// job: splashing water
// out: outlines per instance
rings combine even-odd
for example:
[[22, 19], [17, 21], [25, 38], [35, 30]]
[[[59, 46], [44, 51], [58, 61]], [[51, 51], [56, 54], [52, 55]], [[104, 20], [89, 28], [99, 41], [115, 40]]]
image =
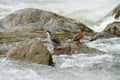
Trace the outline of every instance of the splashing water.
[[90, 27], [92, 29], [96, 32], [102, 32], [108, 24], [109, 24], [115, 21], [120, 21], [120, 19], [115, 19], [114, 16], [110, 16], [112, 17], [107, 17], [99, 26], [95, 25]]
[[60, 67], [62, 68], [71, 67], [76, 67], [74, 66], [79, 67], [81, 67], [82, 68], [94, 66], [95, 64], [99, 64], [105, 61], [111, 61], [112, 63], [112, 58], [113, 56], [105, 54], [106, 55], [98, 55], [94, 56], [84, 55], [72, 55], [72, 60], [71, 58], [67, 59], [65, 59], [65, 60]]

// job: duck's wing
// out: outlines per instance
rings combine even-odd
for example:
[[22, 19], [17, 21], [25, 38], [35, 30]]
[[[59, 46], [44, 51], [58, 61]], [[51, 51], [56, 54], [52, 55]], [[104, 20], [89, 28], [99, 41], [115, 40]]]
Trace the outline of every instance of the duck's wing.
[[60, 40], [56, 38], [52, 38], [52, 41], [56, 44], [60, 44]]
[[73, 41], [77, 41], [78, 40], [80, 35], [82, 34], [80, 33], [76, 34], [73, 38]]

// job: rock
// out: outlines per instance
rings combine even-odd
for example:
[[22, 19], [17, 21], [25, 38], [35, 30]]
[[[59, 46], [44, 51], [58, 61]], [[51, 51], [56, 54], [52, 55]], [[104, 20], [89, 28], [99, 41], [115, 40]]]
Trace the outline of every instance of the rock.
[[119, 21], [115, 21], [115, 22], [108, 24], [106, 28], [105, 28], [103, 32], [100, 32], [96, 34], [92, 37], [90, 41], [93, 41], [97, 39], [106, 38], [119, 37], [120, 37], [120, 22]]
[[79, 28], [85, 27], [87, 28], [87, 32], [91, 31], [89, 32], [93, 31], [92, 30], [82, 23], [77, 21], [73, 19], [67, 18], [59, 15], [55, 13], [50, 12], [38, 9], [31, 8], [27, 8], [25, 9], [19, 10], [13, 13], [8, 15], [4, 18], [1, 20], [0, 21], [0, 26], [1, 30], [9, 30], [14, 28], [17, 27], [23, 28], [24, 27], [38, 27], [42, 30], [47, 30], [54, 31], [59, 30], [57, 31], [64, 30], [70, 31], [73, 32], [77, 32], [75, 31]]
[[84, 53], [90, 53], [88, 54], [93, 53], [103, 53], [103, 52], [94, 48], [91, 48], [84, 44], [80, 44], [76, 45], [76, 43], [72, 43], [71, 46], [71, 54], [75, 54]]
[[17, 46], [10, 51], [9, 52], [8, 59], [13, 60], [20, 60], [28, 62], [34, 62], [40, 64], [44, 64], [51, 65], [52, 63], [52, 57], [49, 51], [48, 50], [43, 44], [40, 40], [36, 39], [31, 39], [33, 40], [29, 40], [22, 42]]
[[120, 15], [120, 3], [119, 5], [114, 8], [116, 9], [113, 9], [112, 14], [113, 16], [114, 14], [114, 18], [118, 19]]
[[63, 49], [58, 49], [53, 52], [53, 55], [66, 54], [70, 55], [73, 54], [87, 53], [90, 53], [88, 54], [93, 53], [105, 53], [101, 51], [93, 48], [87, 47], [87, 45], [83, 44], [70, 43], [66, 43]]
[[[43, 36], [43, 31], [50, 30], [52, 32], [53, 36], [54, 36], [60, 39], [61, 40], [65, 40], [73, 38], [74, 34], [78, 33], [76, 32], [82, 32], [77, 28], [80, 28], [85, 27], [86, 29], [85, 35], [90, 35], [90, 33], [94, 32], [84, 24], [80, 22], [73, 19], [67, 18], [59, 15], [55, 13], [50, 12], [38, 9], [30, 8], [24, 8], [26, 9], [19, 10], [8, 15], [2, 19], [0, 21], [0, 32], [4, 35], [0, 35], [1, 36], [3, 36], [2, 39], [2, 42], [6, 41], [8, 44], [8, 42], [10, 43], [14, 42], [23, 41], [27, 39], [33, 39], [38, 37], [45, 38], [44, 34]], [[6, 36], [8, 37], [3, 37]], [[1, 42], [1, 38], [0, 40]]]
[[120, 21], [115, 21], [115, 22], [108, 24], [106, 28], [105, 27], [104, 32], [107, 32], [117, 36], [120, 37]]
[[[41, 10], [39, 9], [27, 8], [25, 9], [19, 10], [11, 14], [10, 14], [1, 20], [0, 21], [0, 26], [1, 30], [2, 30], [6, 31], [4, 32], [10, 35], [11, 36], [10, 38], [10, 42], [13, 42], [17, 40], [18, 41], [20, 41], [27, 38], [34, 38], [39, 37], [43, 38], [46, 36], [43, 36], [42, 32], [45, 30], [49, 30], [54, 34], [52, 35], [56, 34], [55, 36], [58, 38], [62, 40], [69, 39], [73, 38], [74, 34], [76, 34], [76, 32], [81, 32], [78, 28], [86, 27], [86, 31], [85, 35], [89, 35], [93, 32], [92, 30], [82, 23], [72, 19], [68, 18], [66, 18], [57, 14], [50, 12]], [[14, 38], [11, 37], [13, 36]]]
[[71, 44], [69, 43], [63, 43], [61, 47], [60, 45], [60, 48], [56, 49], [52, 54], [54, 55], [65, 54], [70, 54], [71, 48]]
[[98, 33], [97, 33], [93, 36], [91, 37], [90, 41], [93, 41], [99, 39], [106, 38], [110, 38], [115, 37], [117, 36], [107, 32], [100, 32]]

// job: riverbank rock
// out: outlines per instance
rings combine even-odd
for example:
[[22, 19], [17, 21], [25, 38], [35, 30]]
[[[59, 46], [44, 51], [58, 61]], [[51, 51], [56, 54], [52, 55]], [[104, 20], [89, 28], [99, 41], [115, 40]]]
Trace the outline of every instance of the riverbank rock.
[[106, 38], [119, 37], [120, 37], [120, 22], [119, 21], [115, 21], [115, 22], [108, 24], [106, 28], [105, 28], [103, 32], [98, 33], [93, 36], [90, 41], [93, 41], [97, 39]]
[[71, 44], [69, 43], [63, 43], [61, 47], [60, 45], [60, 48], [58, 48], [51, 54], [55, 55], [68, 54], [72, 54], [70, 53], [71, 51]]
[[31, 8], [27, 8], [25, 9], [19, 10], [8, 15], [4, 18], [1, 20], [0, 21], [0, 28], [2, 32], [2, 30], [5, 31], [18, 28], [21, 29], [24, 27], [29, 27], [33, 28], [36, 27], [40, 30], [44, 31], [45, 30], [49, 30], [53, 32], [55, 31], [60, 32], [62, 31], [63, 33], [63, 30], [65, 34], [67, 32], [65, 31], [70, 32], [76, 32], [78, 29], [79, 28], [85, 27], [86, 29], [86, 34], [87, 32], [89, 36], [89, 32], [91, 32], [93, 31], [84, 24], [80, 22], [73, 19], [67, 18], [59, 15], [55, 13], [50, 12], [38, 9]]
[[46, 47], [45, 47], [41, 41], [37, 39], [32, 39], [34, 40], [30, 40], [22, 42], [17, 46], [10, 51], [8, 55], [8, 59], [13, 60], [20, 60], [28, 62], [34, 62], [40, 64], [44, 64], [51, 65], [52, 63], [52, 57], [50, 53]]
[[108, 24], [106, 28], [105, 27], [104, 32], [107, 32], [115, 35], [119, 37], [120, 37], [120, 21], [115, 21], [115, 22]]
[[119, 18], [120, 14], [120, 4], [116, 7], [114, 8], [116, 9], [114, 9], [112, 14], [116, 16], [114, 16], [117, 20]]
[[87, 53], [91, 54], [92, 53], [105, 53], [101, 51], [94, 48], [91, 48], [84, 44], [68, 43], [67, 43], [65, 44], [63, 49], [58, 49], [53, 52], [53, 55], [66, 54], [70, 55], [73, 54]]

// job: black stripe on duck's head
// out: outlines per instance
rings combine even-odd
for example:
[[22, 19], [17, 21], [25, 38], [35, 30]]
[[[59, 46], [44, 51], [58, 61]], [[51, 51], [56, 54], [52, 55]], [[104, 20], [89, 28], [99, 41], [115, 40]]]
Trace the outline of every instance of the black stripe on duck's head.
[[50, 31], [46, 31], [46, 32], [51, 33]]
[[46, 34], [51, 35], [51, 32], [50, 31], [46, 31]]

